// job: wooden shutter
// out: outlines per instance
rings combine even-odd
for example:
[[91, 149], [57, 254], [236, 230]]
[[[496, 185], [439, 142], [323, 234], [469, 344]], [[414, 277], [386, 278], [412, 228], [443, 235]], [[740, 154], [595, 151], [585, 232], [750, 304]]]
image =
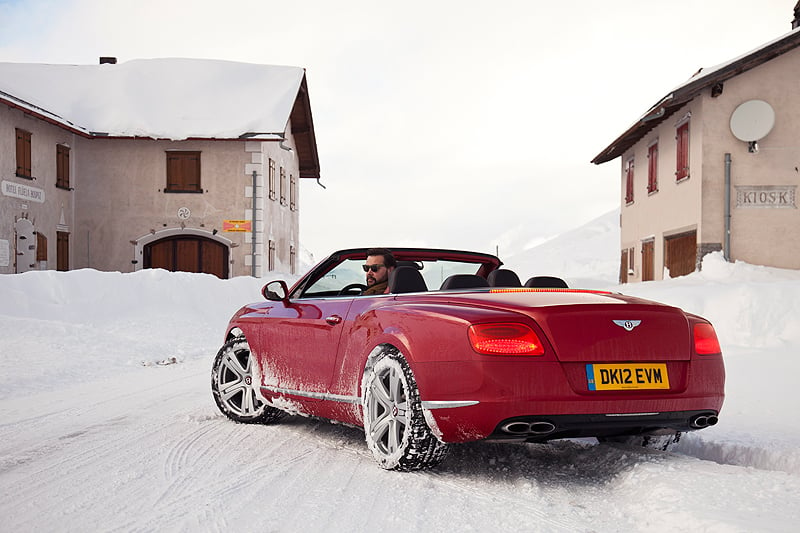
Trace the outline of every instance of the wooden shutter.
[[36, 259], [37, 263], [42, 262], [46, 263], [48, 258], [47, 241], [47, 237], [37, 230], [36, 234], [36, 238], [37, 242], [36, 247]]
[[625, 169], [626, 184], [626, 188], [625, 199], [626, 204], [631, 204], [634, 200], [634, 159], [632, 158], [627, 161]]
[[60, 144], [56, 146], [56, 186], [62, 188], [69, 189], [70, 185], [69, 160], [70, 156], [70, 148]]
[[642, 243], [642, 281], [649, 281], [654, 280], [654, 241], [646, 241]]
[[677, 131], [676, 140], [676, 179], [679, 180], [689, 177], [689, 122], [687, 121], [678, 127]]
[[652, 193], [658, 191], [658, 181], [657, 177], [658, 167], [658, 144], [656, 143], [648, 147], [648, 193]]
[[286, 194], [286, 174], [285, 170], [282, 166], [280, 169], [280, 205], [287, 205]]
[[620, 269], [619, 276], [619, 282], [624, 284], [628, 282], [628, 249], [624, 249], [621, 253]]
[[275, 174], [276, 172], [276, 168], [275, 161], [270, 158], [269, 161], [269, 197], [272, 201], [276, 199], [276, 178]]
[[69, 271], [69, 232], [57, 232], [57, 271]]
[[167, 152], [167, 185], [165, 190], [168, 192], [202, 192], [200, 177], [200, 152]]
[[16, 175], [23, 177], [32, 177], [31, 152], [31, 133], [20, 129], [16, 129], [16, 158], [17, 164], [16, 171]]

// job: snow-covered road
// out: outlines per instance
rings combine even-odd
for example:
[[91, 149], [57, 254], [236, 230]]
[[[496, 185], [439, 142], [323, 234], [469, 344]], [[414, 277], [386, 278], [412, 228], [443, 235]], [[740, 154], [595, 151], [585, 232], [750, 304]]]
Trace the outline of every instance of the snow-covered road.
[[[685, 288], [686, 302], [721, 300], [725, 306], [702, 309], [717, 324], [728, 360], [728, 396], [719, 426], [687, 435], [672, 453], [596, 443], [593, 439], [561, 441], [543, 445], [478, 443], [456, 446], [438, 470], [403, 474], [379, 469], [372, 459], [359, 429], [293, 416], [271, 426], [233, 424], [217, 412], [210, 394], [210, 366], [229, 314], [240, 302], [258, 298], [260, 280], [218, 280], [206, 276], [155, 271], [130, 274], [78, 272], [0, 276], [0, 531], [671, 531], [795, 531], [800, 519], [800, 436], [793, 382], [799, 371], [798, 345], [790, 333], [763, 347], [757, 324], [736, 337], [748, 346], [725, 346], [727, 314], [742, 313], [731, 308], [731, 294], [746, 297], [744, 307], [758, 308], [757, 294], [765, 292], [744, 274], [729, 282], [697, 283], [697, 277], [626, 288], [663, 300]], [[800, 281], [777, 280], [787, 304], [770, 295], [772, 308], [790, 308], [800, 296]], [[174, 356], [176, 364], [156, 364]]]

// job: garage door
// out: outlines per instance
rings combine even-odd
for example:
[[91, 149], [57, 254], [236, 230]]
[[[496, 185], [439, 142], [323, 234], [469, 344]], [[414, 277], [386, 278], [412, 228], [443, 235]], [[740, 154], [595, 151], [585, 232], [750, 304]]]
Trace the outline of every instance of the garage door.
[[144, 268], [161, 268], [171, 271], [180, 271], [213, 274], [223, 279], [227, 279], [229, 274], [228, 267], [229, 250], [225, 245], [207, 238], [192, 236], [178, 236], [165, 238], [146, 245], [144, 249]]
[[697, 242], [696, 231], [690, 232], [665, 238], [665, 265], [669, 270], [671, 278], [686, 275], [695, 271], [696, 267], [697, 253]]

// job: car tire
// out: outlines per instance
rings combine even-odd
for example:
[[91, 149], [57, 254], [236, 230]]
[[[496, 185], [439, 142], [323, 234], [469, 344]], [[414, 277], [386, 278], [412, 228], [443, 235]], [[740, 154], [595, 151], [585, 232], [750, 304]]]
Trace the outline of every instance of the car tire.
[[225, 416], [239, 423], [267, 423], [276, 421], [285, 416], [284, 412], [265, 404], [257, 388], [258, 385], [253, 375], [253, 360], [247, 340], [243, 337], [237, 337], [224, 344], [216, 355], [212, 370], [212, 379], [211, 388], [216, 405]]
[[367, 444], [378, 464], [385, 469], [402, 471], [425, 470], [437, 466], [445, 457], [448, 447], [433, 434], [425, 419], [415, 379], [407, 362], [401, 354], [393, 351], [384, 351], [375, 359], [373, 364], [365, 370], [362, 401], [365, 436]]

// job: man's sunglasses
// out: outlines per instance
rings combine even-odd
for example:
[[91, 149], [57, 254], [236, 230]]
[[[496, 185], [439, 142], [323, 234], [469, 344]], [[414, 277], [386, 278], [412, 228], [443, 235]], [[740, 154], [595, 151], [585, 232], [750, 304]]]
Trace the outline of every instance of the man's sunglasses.
[[362, 265], [364, 272], [368, 272], [371, 270], [372, 272], [376, 272], [381, 268], [385, 266], [382, 264], [376, 264], [368, 265], [364, 264], [366, 265]]

